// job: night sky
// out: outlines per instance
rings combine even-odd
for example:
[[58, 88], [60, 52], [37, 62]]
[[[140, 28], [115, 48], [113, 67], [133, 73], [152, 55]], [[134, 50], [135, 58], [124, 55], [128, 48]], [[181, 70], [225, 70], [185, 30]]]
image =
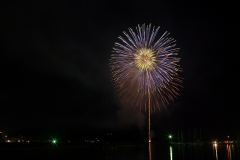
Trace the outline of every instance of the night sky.
[[109, 64], [109, 60], [112, 53], [112, 48], [120, 35], [130, 27], [135, 29], [138, 24], [151, 24], [155, 26], [161, 26], [158, 37], [166, 31], [171, 32], [170, 36], [177, 40], [176, 44], [180, 49], [179, 55], [181, 59], [180, 64], [184, 71], [181, 75], [185, 79], [178, 99], [162, 110], [152, 115], [152, 124], [153, 130], [161, 130], [163, 134], [182, 127], [189, 128], [202, 128], [202, 132], [225, 135], [240, 131], [239, 127], [240, 123], [238, 101], [239, 92], [237, 83], [238, 79], [237, 59], [239, 50], [234, 33], [237, 25], [234, 4], [225, 4], [220, 1], [213, 3], [198, 1], [181, 2], [177, 1], [110, 1], [71, 1], [64, 0], [47, 2], [29, 1], [1, 4], [1, 53], [0, 62], [1, 67], [0, 90], [0, 130], [8, 130], [13, 132], [26, 128], [41, 128], [70, 129], [88, 127], [116, 129], [123, 130], [129, 127], [136, 126], [140, 128], [146, 127], [147, 118], [144, 113], [120, 105], [110, 78], [111, 74]]

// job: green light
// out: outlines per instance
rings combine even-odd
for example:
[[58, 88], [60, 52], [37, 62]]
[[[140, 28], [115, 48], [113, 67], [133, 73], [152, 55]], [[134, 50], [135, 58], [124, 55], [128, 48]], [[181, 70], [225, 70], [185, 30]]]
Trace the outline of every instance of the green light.
[[169, 135], [168, 138], [171, 139], [172, 139], [172, 135]]
[[56, 144], [57, 142], [56, 138], [55, 140], [54, 138], [52, 141], [53, 144]]

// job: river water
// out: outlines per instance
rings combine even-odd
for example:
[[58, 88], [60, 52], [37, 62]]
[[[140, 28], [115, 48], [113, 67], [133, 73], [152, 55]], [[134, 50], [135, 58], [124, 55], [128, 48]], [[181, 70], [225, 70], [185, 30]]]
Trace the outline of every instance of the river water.
[[0, 159], [23, 159], [21, 158], [28, 159], [40, 160], [53, 159], [57, 160], [60, 159], [66, 159], [70, 160], [74, 159], [79, 160], [83, 159], [92, 160], [240, 160], [240, 144], [215, 144], [207, 143], [200, 145], [175, 145], [163, 144], [152, 143], [148, 144], [145, 144], [139, 147], [125, 148], [114, 148], [102, 149], [104, 148], [87, 150], [79, 149], [65, 149], [57, 150], [59, 149], [49, 150], [38, 150], [40, 149], [32, 150], [22, 150], [4, 152], [0, 152]]

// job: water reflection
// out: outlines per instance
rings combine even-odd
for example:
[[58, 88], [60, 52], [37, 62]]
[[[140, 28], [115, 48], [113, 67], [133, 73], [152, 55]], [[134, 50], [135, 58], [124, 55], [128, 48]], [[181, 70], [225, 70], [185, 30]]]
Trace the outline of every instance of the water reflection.
[[234, 145], [232, 144], [227, 144], [226, 147], [226, 149], [228, 160], [232, 160], [232, 152], [234, 152]]
[[223, 159], [230, 160], [236, 160], [240, 159], [240, 145], [238, 144], [219, 142], [214, 142], [210, 143], [198, 144], [191, 143], [193, 144], [171, 144], [169, 145], [156, 143], [152, 143], [144, 144], [144, 146], [139, 146], [139, 148], [127, 149], [121, 148], [123, 149], [106, 150], [104, 154], [106, 155], [104, 159], [107, 160], [118, 159], [131, 160], [129, 159], [146, 160], [168, 159], [173, 160], [201, 160], [203, 159], [208, 160], [212, 159], [219, 160]]
[[170, 146], [170, 160], [173, 160], [172, 155], [172, 146]]
[[[223, 152], [225, 147], [226, 153], [226, 155], [225, 155], [227, 158], [227, 160], [232, 160], [234, 159], [233, 154], [234, 156], [234, 145], [232, 144], [227, 143], [225, 144], [221, 144], [220, 142], [220, 144], [216, 142], [213, 142], [213, 147], [214, 155], [216, 159], [217, 160], [218, 160], [218, 159], [220, 153], [220, 157], [224, 156], [221, 154], [225, 153]], [[221, 150], [219, 148], [223, 148]], [[221, 151], [219, 152], [218, 152], [219, 150]]]
[[152, 160], [152, 143], [148, 143], [149, 145], [149, 160]]
[[168, 159], [173, 160], [183, 160], [187, 159], [202, 160], [203, 158], [203, 149], [202, 151], [203, 146], [200, 144], [173, 144], [168, 147], [168, 151], [169, 157]]
[[218, 154], [217, 149], [218, 151], [218, 146], [217, 142], [214, 142], [213, 145], [213, 152], [214, 150], [216, 160], [218, 160]]

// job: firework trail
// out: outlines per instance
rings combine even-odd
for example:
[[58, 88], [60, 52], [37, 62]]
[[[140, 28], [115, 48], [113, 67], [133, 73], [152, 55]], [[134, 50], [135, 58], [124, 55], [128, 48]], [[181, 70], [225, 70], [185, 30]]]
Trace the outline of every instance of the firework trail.
[[140, 110], [148, 111], [149, 117], [149, 128], [150, 126], [150, 114], [158, 108], [160, 111], [160, 106], [164, 106], [175, 99], [178, 95], [179, 87], [181, 87], [182, 79], [177, 73], [182, 71], [178, 64], [181, 59], [176, 57], [179, 48], [175, 48], [175, 39], [167, 37], [170, 33], [166, 32], [157, 40], [155, 40], [157, 34], [160, 27], [151, 29], [151, 23], [148, 27], [144, 25], [136, 27], [136, 33], [129, 27], [129, 35], [127, 32], [123, 32], [126, 37], [126, 39], [119, 37], [123, 44], [116, 43], [110, 60], [110, 64], [112, 72], [112, 77], [116, 89], [122, 103], [127, 106], [137, 108]]

